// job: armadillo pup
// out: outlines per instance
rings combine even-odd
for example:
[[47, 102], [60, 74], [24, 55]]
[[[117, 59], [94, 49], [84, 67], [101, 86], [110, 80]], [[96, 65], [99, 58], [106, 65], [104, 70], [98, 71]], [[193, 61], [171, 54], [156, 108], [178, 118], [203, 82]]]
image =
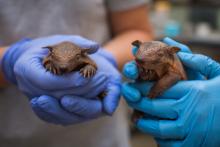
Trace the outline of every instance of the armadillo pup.
[[51, 46], [47, 46], [43, 48], [49, 48], [49, 53], [43, 60], [43, 64], [46, 69], [54, 74], [59, 75], [60, 75], [74, 71], [80, 71], [81, 75], [87, 78], [94, 76], [96, 72], [97, 68], [97, 67], [96, 63], [92, 60], [90, 58], [88, 55], [90, 53], [91, 49], [82, 48], [73, 43], [69, 42], [64, 42]]
[[[149, 98], [154, 98], [160, 95], [166, 90], [180, 80], [186, 80], [187, 78], [185, 71], [181, 62], [177, 56], [176, 53], [181, 50], [177, 47], [173, 46], [169, 46], [166, 44], [162, 42], [158, 41], [142, 42], [138, 40], [135, 41], [131, 44], [139, 48], [135, 56], [135, 61], [138, 68], [139, 75], [138, 80], [143, 81], [155, 81], [155, 83], [147, 94], [148, 99]], [[143, 115], [142, 113], [135, 111], [133, 118], [134, 121], [138, 119], [137, 117], [139, 117]]]
[[[88, 48], [82, 48], [71, 42], [62, 42], [53, 46], [49, 46], [43, 47], [49, 49], [49, 53], [43, 60], [43, 64], [47, 71], [48, 71], [56, 75], [61, 75], [69, 73], [75, 71], [79, 71], [82, 76], [86, 78], [90, 78], [94, 76], [95, 75], [97, 70], [97, 66], [96, 63], [87, 55], [93, 53], [93, 50]], [[106, 90], [98, 95], [98, 98], [103, 99], [107, 94]]]

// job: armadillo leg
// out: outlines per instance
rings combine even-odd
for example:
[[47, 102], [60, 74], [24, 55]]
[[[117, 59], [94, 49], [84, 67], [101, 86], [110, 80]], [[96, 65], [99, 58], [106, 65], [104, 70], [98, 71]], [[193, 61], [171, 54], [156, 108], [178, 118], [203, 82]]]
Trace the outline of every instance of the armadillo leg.
[[149, 93], [147, 96], [150, 98], [154, 98], [160, 95], [166, 90], [180, 80], [181, 80], [181, 76], [178, 74], [174, 72], [169, 72], [165, 75], [159, 80], [154, 84]]

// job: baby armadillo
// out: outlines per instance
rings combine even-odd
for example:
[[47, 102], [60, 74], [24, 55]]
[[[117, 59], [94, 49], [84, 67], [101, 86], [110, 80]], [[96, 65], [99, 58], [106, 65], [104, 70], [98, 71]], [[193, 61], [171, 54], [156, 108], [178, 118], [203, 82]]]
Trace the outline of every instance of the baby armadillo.
[[[89, 78], [95, 75], [97, 70], [97, 66], [96, 63], [87, 55], [96, 52], [92, 49], [86, 48], [82, 48], [71, 42], [61, 42], [61, 43], [51, 46], [47, 46], [43, 48], [49, 48], [49, 53], [43, 60], [43, 64], [47, 71], [49, 71], [54, 74], [56, 75], [60, 75], [74, 71], [79, 71], [83, 77], [88, 78]], [[105, 92], [101, 92], [98, 96], [102, 100], [107, 94], [106, 90]]]
[[91, 49], [82, 48], [73, 43], [69, 42], [64, 42], [51, 46], [47, 46], [43, 48], [49, 48], [49, 53], [43, 60], [43, 64], [46, 69], [54, 74], [59, 75], [60, 75], [74, 71], [80, 71], [81, 75], [87, 78], [94, 76], [96, 72], [97, 68], [97, 67], [96, 63], [92, 60], [90, 58], [88, 55], [88, 54], [92, 53]]
[[[139, 74], [138, 80], [147, 81], [155, 81], [155, 83], [151, 88], [148, 94], [147, 93], [147, 97], [152, 98], [154, 98], [160, 95], [166, 90], [180, 80], [186, 80], [187, 78], [185, 71], [181, 62], [177, 56], [176, 53], [180, 50], [178, 47], [170, 46], [162, 42], [158, 41], [142, 42], [138, 40], [135, 41], [131, 43], [139, 49], [135, 55], [135, 60], [138, 68]], [[135, 111], [133, 118], [134, 121], [143, 114], [139, 112]]]

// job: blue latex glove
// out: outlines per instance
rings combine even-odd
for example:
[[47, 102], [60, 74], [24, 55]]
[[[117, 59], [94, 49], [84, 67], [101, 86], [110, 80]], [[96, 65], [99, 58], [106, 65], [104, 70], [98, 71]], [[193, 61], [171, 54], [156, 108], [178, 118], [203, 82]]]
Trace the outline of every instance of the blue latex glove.
[[[115, 110], [118, 104], [120, 92], [120, 75], [114, 66], [115, 62], [114, 58], [108, 53], [104, 51], [95, 52], [100, 48], [98, 44], [94, 42], [78, 36], [56, 35], [58, 36], [53, 36], [36, 39], [34, 40], [26, 39], [16, 43], [7, 50], [2, 60], [2, 69], [7, 79], [18, 86], [18, 88], [30, 98], [33, 109], [38, 116], [44, 120], [53, 123], [66, 125], [80, 122], [103, 115], [103, 113], [112, 114]], [[69, 41], [75, 43], [80, 46], [86, 48], [90, 48], [93, 53], [91, 57], [97, 64], [98, 70], [95, 76], [90, 79], [84, 78], [77, 72], [75, 72], [61, 76], [54, 75], [46, 71], [42, 64], [42, 60], [49, 51], [41, 48], [50, 45], [57, 44], [64, 41]], [[96, 96], [103, 91], [107, 89], [108, 93], [102, 102]]]
[[[150, 134], [154, 136], [161, 147], [187, 147], [191, 146], [196, 147], [220, 147], [220, 128], [219, 124], [220, 120], [220, 93], [219, 89], [220, 85], [220, 64], [205, 56], [186, 53], [179, 53], [179, 56], [184, 65], [188, 68], [198, 72], [205, 76], [208, 80], [201, 80], [181, 81], [166, 91], [159, 98], [152, 100], [146, 97], [146, 92], [151, 88], [151, 84], [144, 82], [124, 85], [122, 89], [125, 98], [131, 107], [143, 112], [146, 113], [146, 117], [144, 118], [138, 120], [137, 127], [142, 131]], [[152, 117], [147, 117], [148, 113]]]

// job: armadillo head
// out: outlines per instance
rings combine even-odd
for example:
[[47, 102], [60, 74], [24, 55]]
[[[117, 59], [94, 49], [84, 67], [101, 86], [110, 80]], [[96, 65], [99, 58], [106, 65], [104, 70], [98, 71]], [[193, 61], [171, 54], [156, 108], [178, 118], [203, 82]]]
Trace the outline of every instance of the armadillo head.
[[63, 73], [67, 73], [69, 72], [78, 70], [84, 66], [85, 66], [86, 59], [88, 59], [88, 55], [91, 51], [91, 49], [82, 48], [70, 42], [63, 42], [61, 43], [56, 45], [44, 47], [44, 48], [48, 48], [50, 52], [51, 61], [53, 66], [58, 70]]
[[143, 68], [144, 69], [155, 69], [159, 68], [163, 66], [166, 66], [173, 63], [175, 53], [179, 51], [180, 49], [176, 47], [166, 45], [166, 44], [159, 41], [142, 42], [138, 40], [136, 40], [131, 44], [139, 48], [136, 54], [135, 55], [135, 60], [138, 66]]

